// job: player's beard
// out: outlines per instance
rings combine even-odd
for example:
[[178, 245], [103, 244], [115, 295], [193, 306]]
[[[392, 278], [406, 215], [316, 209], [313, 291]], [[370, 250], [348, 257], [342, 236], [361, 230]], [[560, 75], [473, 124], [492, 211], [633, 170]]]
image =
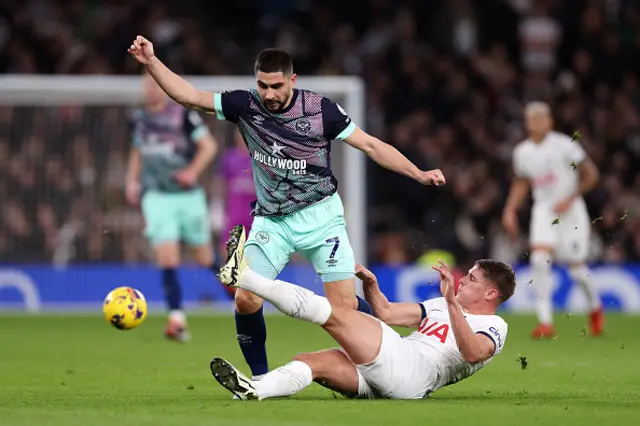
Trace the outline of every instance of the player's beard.
[[287, 98], [282, 101], [276, 99], [272, 100], [266, 101], [265, 102], [266, 107], [272, 112], [278, 112], [282, 110], [287, 103], [288, 102], [288, 98]]

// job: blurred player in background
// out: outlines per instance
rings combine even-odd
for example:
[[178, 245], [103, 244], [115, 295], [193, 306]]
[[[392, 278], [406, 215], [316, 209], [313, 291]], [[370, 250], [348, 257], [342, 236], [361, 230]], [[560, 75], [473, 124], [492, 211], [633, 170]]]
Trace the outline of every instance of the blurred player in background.
[[[256, 196], [252, 172], [252, 161], [246, 144], [240, 133], [237, 130], [234, 134], [234, 145], [226, 150], [221, 157], [218, 172], [222, 179], [221, 185], [225, 211], [225, 221], [222, 235], [227, 237], [235, 225], [242, 224], [249, 230], [253, 219], [251, 215], [252, 209], [251, 205], [256, 200]], [[220, 248], [221, 258], [226, 258], [226, 248], [223, 241]], [[236, 289], [226, 287], [233, 295]]]
[[178, 281], [176, 269], [180, 263], [180, 245], [182, 241], [192, 248], [195, 258], [200, 265], [217, 272], [212, 248], [207, 204], [205, 193], [198, 183], [198, 178], [211, 162], [217, 151], [217, 144], [197, 112], [189, 110], [169, 99], [151, 76], [146, 73], [143, 77], [144, 107], [134, 110], [131, 117], [132, 141], [126, 185], [126, 198], [133, 205], [141, 205], [146, 227], [145, 232], [155, 250], [157, 264], [161, 271], [163, 287], [169, 312], [169, 319], [164, 333], [167, 337], [176, 341], [186, 341], [189, 337], [185, 313], [182, 309], [182, 289]]
[[[418, 303], [390, 303], [381, 292], [375, 275], [358, 264], [356, 272], [363, 282], [364, 293], [377, 318], [332, 306], [326, 299], [294, 284], [267, 279], [252, 271], [243, 256], [244, 232], [239, 225], [229, 247], [230, 255], [220, 274], [222, 282], [260, 295], [287, 315], [320, 325], [342, 348], [298, 355], [291, 363], [270, 372], [260, 381], [252, 382], [225, 360], [215, 357], [209, 366], [217, 381], [241, 399], [261, 399], [288, 396], [298, 393], [314, 381], [348, 396], [368, 398], [422, 399], [441, 388], [469, 377], [487, 365], [504, 347], [508, 330], [506, 322], [496, 314], [497, 308], [513, 294], [516, 282], [512, 268], [504, 263], [486, 259], [478, 261], [461, 281], [458, 295], [454, 290], [454, 279], [447, 265], [443, 261], [433, 268], [439, 272], [441, 297]], [[403, 337], [389, 326], [401, 326], [415, 329], [411, 335]]]
[[[356, 296], [354, 274], [355, 263], [354, 254], [347, 235], [343, 204], [337, 192], [337, 181], [333, 175], [330, 163], [331, 140], [342, 140], [362, 151], [382, 166], [412, 178], [426, 185], [445, 184], [444, 176], [439, 170], [421, 171], [395, 148], [369, 135], [355, 125], [340, 106], [321, 95], [293, 88], [296, 80], [290, 55], [280, 49], [267, 49], [259, 54], [255, 63], [257, 90], [235, 90], [219, 93], [200, 91], [171, 71], [154, 54], [152, 44], [139, 35], [128, 50], [149, 72], [169, 96], [183, 105], [213, 114], [219, 119], [231, 121], [237, 125], [250, 151], [257, 201], [253, 213], [255, 217], [248, 243], [247, 256], [252, 268], [260, 275], [273, 280], [282, 271], [293, 253], [300, 252], [311, 262], [323, 281], [327, 297], [334, 306], [372, 312], [367, 302]], [[240, 288], [235, 295], [237, 313], [236, 318], [238, 341], [255, 378], [269, 372], [265, 347], [266, 331], [261, 298]]]
[[503, 224], [512, 237], [517, 238], [519, 230], [517, 212], [532, 187], [534, 204], [532, 209], [529, 238], [530, 242], [530, 261], [533, 274], [533, 282], [537, 295], [537, 312], [539, 324], [532, 332], [533, 338], [549, 338], [555, 335], [552, 313], [552, 263], [554, 259], [568, 265], [570, 277], [584, 289], [590, 308], [590, 328], [593, 335], [600, 335], [603, 329], [604, 317], [600, 298], [591, 280], [587, 263], [589, 248], [591, 223], [583, 197], [585, 193], [595, 186], [599, 178], [598, 170], [579, 143], [566, 135], [552, 131], [553, 121], [549, 106], [541, 102], [534, 102], [527, 105], [525, 111], [526, 125], [529, 137], [515, 148], [513, 155], [515, 179], [512, 183], [510, 192], [503, 215]]

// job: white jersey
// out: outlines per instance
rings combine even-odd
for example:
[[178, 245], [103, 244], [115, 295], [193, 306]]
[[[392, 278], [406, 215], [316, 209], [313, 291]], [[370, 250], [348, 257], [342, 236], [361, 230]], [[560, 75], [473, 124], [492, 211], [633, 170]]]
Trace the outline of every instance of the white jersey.
[[576, 167], [587, 158], [586, 153], [580, 144], [564, 134], [554, 131], [550, 131], [541, 143], [536, 143], [529, 139], [518, 144], [513, 153], [513, 164], [514, 172], [519, 178], [527, 179], [532, 187], [535, 206], [542, 206], [553, 207], [557, 203], [577, 193], [579, 186], [580, 175]]
[[418, 341], [426, 345], [423, 353], [427, 353], [432, 363], [438, 371], [439, 376], [432, 391], [436, 390], [441, 387], [455, 383], [470, 376], [488, 364], [503, 348], [507, 335], [508, 327], [506, 322], [499, 315], [477, 315], [464, 313], [464, 316], [474, 332], [483, 334], [489, 337], [495, 344], [495, 350], [492, 357], [482, 362], [471, 364], [465, 361], [458, 348], [451, 324], [446, 300], [442, 297], [422, 302], [426, 312], [426, 316], [417, 330], [405, 339]]

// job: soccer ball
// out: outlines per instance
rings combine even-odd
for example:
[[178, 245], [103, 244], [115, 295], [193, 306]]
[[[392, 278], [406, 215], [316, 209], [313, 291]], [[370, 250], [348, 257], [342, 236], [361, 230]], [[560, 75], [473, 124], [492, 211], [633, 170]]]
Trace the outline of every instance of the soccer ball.
[[142, 293], [138, 290], [128, 287], [118, 287], [110, 292], [103, 301], [103, 311], [106, 321], [117, 329], [126, 330], [134, 328], [140, 325], [145, 319], [147, 315], [147, 303]]

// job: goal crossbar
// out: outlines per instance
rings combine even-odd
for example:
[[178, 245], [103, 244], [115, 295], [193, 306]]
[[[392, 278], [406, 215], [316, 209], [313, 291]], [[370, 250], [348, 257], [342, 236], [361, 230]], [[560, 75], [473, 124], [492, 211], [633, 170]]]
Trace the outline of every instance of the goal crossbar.
[[[140, 101], [142, 92], [141, 76], [122, 76], [12, 75], [0, 76], [0, 106], [41, 106], [72, 105], [76, 104], [86, 106], [134, 105]], [[367, 259], [366, 210], [366, 184], [365, 155], [350, 146], [345, 146], [344, 157], [344, 170], [341, 185], [344, 191], [346, 215], [350, 237], [357, 261], [366, 264]], [[363, 82], [358, 76], [300, 76], [297, 81], [298, 86], [324, 95], [328, 97], [337, 96], [343, 97], [344, 101], [342, 105], [354, 122], [363, 127], [365, 123], [365, 90]], [[185, 79], [201, 90], [219, 91], [237, 89], [247, 89], [255, 86], [255, 76], [185, 76]]]

